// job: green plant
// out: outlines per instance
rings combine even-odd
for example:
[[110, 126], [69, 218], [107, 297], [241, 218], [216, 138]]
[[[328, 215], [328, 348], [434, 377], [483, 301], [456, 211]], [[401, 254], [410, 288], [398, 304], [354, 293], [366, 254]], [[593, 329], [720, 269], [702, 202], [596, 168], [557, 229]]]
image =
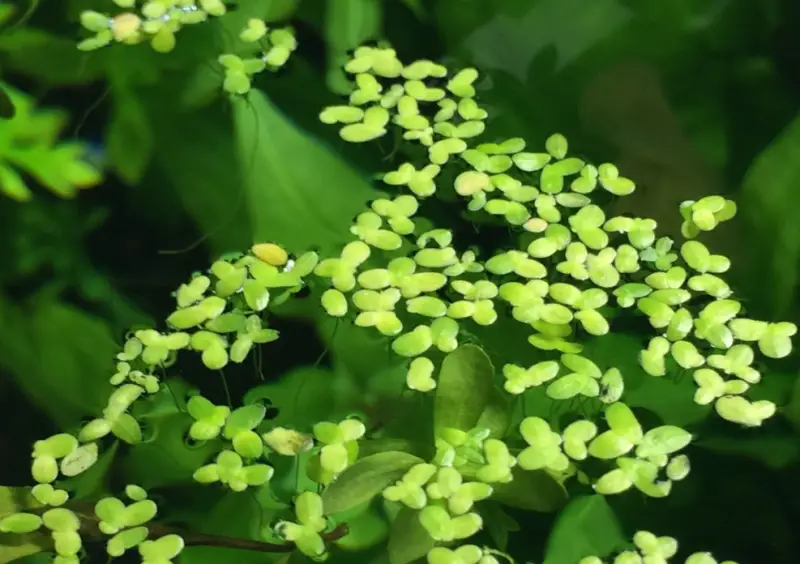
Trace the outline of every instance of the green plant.
[[102, 174], [85, 159], [87, 149], [84, 144], [77, 142], [66, 142], [58, 140], [66, 121], [66, 115], [63, 111], [35, 109], [32, 99], [20, 91], [0, 82], [0, 87], [8, 94], [15, 109], [14, 115], [0, 125], [0, 192], [17, 201], [28, 201], [34, 195], [19, 171], [32, 176], [38, 184], [65, 198], [74, 198], [81, 189], [93, 187], [101, 181]]
[[[546, 140], [543, 151], [528, 151], [522, 138], [479, 142], [487, 113], [475, 100], [476, 69], [453, 72], [429, 60], [403, 65], [389, 47], [361, 47], [344, 69], [357, 76], [348, 104], [322, 109], [320, 120], [341, 126], [340, 137], [356, 144], [378, 139], [394, 128], [418, 157], [383, 176], [386, 185], [407, 187], [411, 193], [374, 200], [351, 226], [352, 240], [333, 258], [309, 251], [293, 258], [276, 243], [258, 243], [246, 254], [221, 258], [180, 287], [164, 329], [137, 329], [126, 340], [110, 383], [116, 387], [103, 411], [74, 434], [59, 433], [33, 445], [34, 508], [3, 517], [0, 531], [24, 534], [47, 528], [60, 564], [79, 561], [84, 533], [104, 539], [109, 557], [137, 549], [144, 564], [175, 560], [187, 544], [212, 544], [212, 539], [155, 522], [158, 506], [139, 485], [124, 488], [130, 503], [109, 495], [88, 507], [71, 498], [58, 477], [75, 478], [95, 467], [107, 442], [139, 445], [148, 441], [141, 426], [161, 400], [174, 401], [175, 423], [208, 447], [206, 461], [192, 470], [195, 482], [276, 497], [273, 526], [262, 529], [259, 542], [217, 537], [214, 543], [265, 552], [298, 551], [323, 560], [333, 543], [345, 543], [361, 510], [380, 501], [392, 524], [388, 546], [390, 562], [409, 562], [425, 557], [432, 564], [511, 561], [504, 548], [464, 544], [484, 527], [486, 513], [503, 504], [539, 511], [561, 510], [571, 493], [594, 493], [571, 500], [553, 531], [545, 562], [664, 562], [678, 551], [676, 540], [639, 530], [630, 543], [609, 515], [605, 498], [634, 488], [653, 498], [665, 497], [689, 472], [688, 456], [680, 452], [694, 439], [690, 432], [669, 421], [645, 429], [626, 400], [626, 370], [594, 358], [590, 350], [612, 336], [613, 322], [644, 316], [656, 332], [638, 359], [651, 378], [668, 378], [689, 370], [698, 387], [694, 399], [735, 424], [757, 427], [776, 412], [775, 403], [743, 397], [759, 380], [752, 342], [765, 357], [780, 359], [790, 354], [795, 325], [750, 320], [721, 276], [731, 263], [693, 238], [735, 215], [733, 203], [716, 195], [682, 205], [684, 241], [674, 254], [671, 240], [655, 237], [656, 222], [645, 218], [605, 217], [603, 198], [631, 194], [636, 186], [608, 162], [596, 167], [568, 154], [567, 140], [557, 133]], [[238, 407], [218, 405], [196, 394], [183, 404], [163, 376], [181, 350], [197, 353], [209, 371], [244, 362], [254, 350], [278, 338], [267, 317], [304, 287], [309, 287], [328, 316], [377, 332], [404, 363], [405, 383], [424, 408], [412, 416], [423, 420], [422, 429], [380, 434], [369, 417], [317, 421], [309, 428], [270, 425], [265, 407], [253, 399]], [[457, 249], [453, 230], [428, 226], [416, 214], [427, 199], [437, 196], [447, 200], [467, 199], [467, 219], [481, 217], [510, 227], [516, 246], [481, 261], [472, 250]], [[527, 337], [535, 361], [528, 364], [481, 347], [482, 328], [503, 325], [534, 332]], [[607, 527], [599, 541], [584, 536], [579, 524], [588, 516]], [[259, 96], [239, 74], [225, 86], [229, 92]], [[242, 59], [223, 59], [227, 71], [247, 75]], [[687, 564], [717, 562], [707, 553], [695, 553]], [[270, 485], [288, 477], [293, 487], [280, 493]], [[293, 469], [281, 464], [281, 456], [293, 459]], [[538, 390], [535, 407], [525, 403]], [[495, 375], [495, 358], [505, 363]]]

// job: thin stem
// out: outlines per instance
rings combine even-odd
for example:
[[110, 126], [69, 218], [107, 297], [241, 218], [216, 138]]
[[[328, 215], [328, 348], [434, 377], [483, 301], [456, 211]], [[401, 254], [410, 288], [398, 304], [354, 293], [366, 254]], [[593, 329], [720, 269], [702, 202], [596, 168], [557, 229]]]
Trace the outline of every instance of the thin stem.
[[231, 409], [233, 408], [231, 395], [228, 386], [226, 378], [223, 371], [220, 369], [219, 371], [222, 381], [228, 405]]
[[[149, 532], [148, 539], [153, 540], [172, 534], [178, 535], [183, 539], [185, 546], [199, 546], [216, 547], [263, 552], [274, 552], [283, 553], [295, 551], [295, 543], [278, 544], [262, 541], [194, 532], [158, 523], [149, 523], [145, 525]], [[98, 528], [99, 520], [94, 513], [91, 503], [83, 502], [74, 502], [66, 505], [77, 514], [81, 521], [81, 533], [98, 540], [107, 537]], [[342, 523], [332, 530], [321, 535], [324, 541], [331, 542], [341, 539], [349, 533], [348, 524]]]

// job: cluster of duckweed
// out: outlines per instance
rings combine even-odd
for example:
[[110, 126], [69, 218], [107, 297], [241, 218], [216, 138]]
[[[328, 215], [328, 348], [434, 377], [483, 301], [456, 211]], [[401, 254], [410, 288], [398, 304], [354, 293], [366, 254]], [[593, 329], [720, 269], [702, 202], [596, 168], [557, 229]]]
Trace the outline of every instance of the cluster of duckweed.
[[[582, 355], [577, 330], [599, 337], [609, 334], [614, 317], [626, 314], [645, 315], [655, 332], [638, 359], [646, 373], [661, 378], [676, 367], [693, 371], [697, 404], [713, 404], [720, 417], [745, 426], [758, 426], [777, 410], [773, 402], [748, 400], [744, 394], [761, 379], [753, 364], [756, 348], [767, 358], [787, 357], [796, 326], [790, 323], [769, 323], [748, 318], [721, 275], [729, 269], [730, 261], [693, 239], [735, 216], [736, 204], [718, 195], [682, 203], [684, 241], [673, 252], [674, 240], [657, 236], [654, 219], [609, 216], [590, 198], [597, 189], [623, 198], [636, 188], [612, 163], [595, 166], [568, 154], [568, 142], [560, 133], [548, 137], [543, 150], [527, 150], [523, 138], [481, 140], [487, 113], [475, 100], [477, 71], [468, 67], [453, 74], [432, 60], [403, 65], [391, 48], [361, 47], [344, 69], [354, 76], [354, 88], [346, 104], [327, 107], [320, 114], [321, 122], [338, 125], [341, 138], [356, 143], [371, 141], [398, 127], [404, 139], [427, 148], [428, 162], [403, 164], [384, 175], [385, 184], [405, 188], [411, 193], [379, 200], [357, 218], [351, 231], [358, 239], [346, 245], [339, 258], [323, 260], [314, 273], [331, 281], [321, 303], [331, 316], [342, 317], [355, 310], [354, 322], [392, 338], [392, 350], [409, 360], [407, 386], [424, 393], [435, 389], [436, 365], [426, 354], [435, 349], [448, 353], [456, 348], [462, 322], [493, 325], [501, 307], [533, 331], [528, 341], [548, 358], [531, 366], [504, 365], [505, 391], [515, 395], [543, 385], [550, 399], [597, 398], [606, 405], [601, 422], [581, 418], [560, 431], [539, 417], [526, 417], [519, 429], [528, 446], [515, 458], [506, 444], [478, 428], [469, 433], [452, 429], [437, 438], [438, 459], [415, 468], [383, 495], [420, 510], [420, 520], [435, 540], [446, 542], [470, 536], [481, 527], [479, 514], [454, 512], [449, 498], [462, 490], [491, 495], [491, 483], [511, 479], [511, 466], [576, 476], [606, 496], [635, 488], [652, 497], [668, 496], [673, 483], [689, 475], [689, 459], [679, 452], [693, 440], [689, 431], [668, 424], [645, 431], [624, 401], [625, 375], [613, 366], [601, 367]], [[420, 234], [414, 223], [420, 200], [436, 196], [438, 175], [448, 164], [460, 170], [452, 186], [472, 212], [482, 210], [529, 234], [527, 247], [500, 253], [480, 262], [473, 253], [458, 254], [450, 230], [436, 229]], [[605, 473], [592, 479], [580, 470], [580, 462], [590, 457], [611, 463]], [[371, 256], [406, 251], [379, 267], [362, 268]]]
[[[674, 253], [672, 240], [656, 237], [653, 219], [607, 216], [589, 197], [596, 189], [625, 197], [636, 187], [611, 164], [594, 166], [568, 154], [567, 140], [557, 133], [546, 140], [544, 151], [528, 151], [522, 138], [472, 142], [483, 133], [486, 113], [475, 100], [476, 70], [467, 68], [451, 75], [444, 66], [425, 60], [403, 66], [392, 49], [361, 47], [345, 68], [356, 77], [348, 104], [323, 109], [321, 120], [341, 124], [340, 135], [350, 142], [365, 142], [385, 135], [393, 124], [406, 140], [426, 146], [429, 163], [404, 163], [384, 176], [386, 184], [405, 187], [412, 193], [377, 200], [354, 221], [351, 240], [337, 256], [321, 259], [313, 251], [293, 259], [277, 244], [257, 244], [246, 254], [222, 258], [181, 286], [175, 294], [176, 306], [164, 330], [138, 330], [127, 337], [110, 382], [116, 387], [102, 413], [74, 435], [62, 433], [35, 443], [33, 453], [34, 497], [47, 508], [43, 514], [17, 513], [0, 519], [0, 531], [23, 533], [46, 527], [54, 536], [57, 564], [76, 564], [81, 551], [80, 518], [65, 506], [70, 494], [56, 486], [57, 478], [79, 475], [96, 463], [102, 441], [108, 434], [135, 446], [143, 436], [133, 408], [138, 400], [165, 390], [157, 374], [183, 350], [194, 351], [211, 371], [244, 361], [255, 345], [274, 341], [279, 335], [266, 324], [266, 309], [290, 298], [312, 275], [327, 286], [320, 301], [328, 314], [374, 330], [390, 339], [392, 351], [408, 360], [407, 386], [422, 393], [436, 390], [434, 351], [456, 351], [463, 323], [492, 326], [501, 308], [531, 331], [529, 342], [547, 359], [528, 367], [509, 363], [502, 368], [506, 392], [515, 396], [542, 385], [551, 399], [596, 398], [606, 405], [602, 419], [581, 418], [558, 430], [540, 417], [525, 417], [518, 429], [526, 445], [521, 450], [481, 428], [439, 430], [434, 459], [413, 466], [399, 481], [382, 490], [383, 497], [418, 511], [419, 522], [438, 545], [427, 554], [430, 564], [495, 563], [502, 553], [472, 545], [453, 546], [477, 533], [484, 524], [475, 504], [514, 479], [514, 469], [545, 471], [562, 480], [573, 475], [605, 496], [635, 488], [650, 497], [663, 497], [689, 473], [689, 459], [679, 452], [692, 441], [691, 433], [670, 424], [645, 430], [625, 402], [625, 375], [613, 366], [601, 367], [581, 353], [577, 330], [600, 337], [609, 333], [614, 317], [623, 313], [644, 314], [656, 332], [638, 360], [652, 377], [662, 377], [675, 365], [694, 372], [698, 404], [713, 404], [720, 416], [736, 423], [755, 427], [775, 413], [774, 403], [748, 400], [744, 395], [761, 377], [752, 365], [756, 348], [770, 359], [789, 355], [795, 325], [749, 320], [720, 275], [729, 268], [728, 258], [712, 254], [700, 241], [686, 240]], [[291, 456], [314, 449], [310, 477], [325, 488], [356, 461], [365, 425], [355, 420], [316, 423], [311, 436], [286, 428], [263, 429], [263, 406], [218, 406], [200, 395], [188, 400], [189, 436], [200, 441], [220, 438], [223, 446], [213, 461], [195, 470], [194, 480], [239, 491], [268, 484], [275, 470], [266, 462], [272, 454]], [[481, 262], [474, 252], [455, 250], [452, 231], [437, 228], [419, 234], [415, 220], [420, 200], [435, 195], [441, 167], [458, 163], [465, 169], [456, 176], [454, 188], [472, 211], [484, 211], [533, 236], [526, 248], [501, 252]], [[168, 562], [181, 552], [183, 541], [173, 534], [150, 542], [146, 526], [158, 509], [141, 488], [129, 486], [130, 505], [113, 496], [99, 501], [95, 509], [112, 558], [137, 547], [144, 563]], [[313, 558], [324, 559], [327, 550], [321, 534], [327, 526], [320, 495], [307, 491], [295, 500], [296, 521], [281, 521], [274, 533]], [[734, 216], [735, 206], [723, 198], [715, 196], [682, 205], [685, 235], [692, 237]], [[619, 555], [614, 562], [667, 562], [676, 544], [643, 532], [634, 539], [637, 549]], [[589, 457], [608, 463], [603, 475], [589, 477], [580, 466]], [[690, 564], [713, 564], [712, 556], [700, 553], [686, 561]], [[168, 3], [180, 11], [190, 3]]]
[[227, 9], [223, 0], [148, 0], [142, 3], [135, 0], [112, 0], [121, 11], [114, 15], [88, 10], [81, 12], [80, 20], [83, 27], [95, 35], [78, 43], [79, 50], [90, 51], [102, 48], [114, 42], [131, 45], [148, 42], [155, 51], [165, 53], [172, 51], [176, 43], [176, 33], [185, 26], [204, 22], [210, 17], [218, 17], [227, 14]]
[[230, 94], [241, 95], [245, 94], [250, 90], [253, 76], [267, 69], [274, 71], [285, 65], [291, 54], [298, 47], [293, 31], [288, 28], [269, 29], [264, 21], [259, 19], [249, 19], [245, 28], [239, 33], [239, 38], [243, 43], [255, 46], [261, 51], [260, 55], [243, 58], [234, 54], [222, 54], [217, 61], [223, 66], [225, 74], [223, 89]]
[[[668, 564], [669, 560], [678, 552], [678, 541], [670, 536], [657, 536], [651, 532], [642, 530], [635, 533], [633, 537], [633, 548], [618, 553], [611, 562], [615, 564]], [[735, 562], [728, 560], [719, 563], [710, 552], [697, 552], [692, 554], [685, 560], [685, 564], [735, 564]], [[604, 564], [603, 560], [596, 556], [590, 556], [582, 559], [578, 564]]]
[[[344, 69], [354, 75], [355, 85], [347, 104], [327, 107], [319, 115], [324, 123], [339, 124], [342, 139], [361, 143], [386, 135], [390, 126], [398, 127], [407, 141], [419, 143], [428, 149], [429, 163], [404, 163], [383, 177], [388, 185], [405, 187], [412, 193], [377, 201], [357, 218], [350, 231], [359, 239], [345, 246], [339, 258], [323, 260], [314, 273], [332, 281], [322, 303], [330, 314], [341, 318], [354, 306], [356, 325], [376, 327], [382, 334], [394, 337], [392, 347], [399, 355], [416, 359], [410, 366], [409, 387], [433, 389], [428, 362], [418, 358], [433, 347], [448, 352], [456, 347], [459, 323], [468, 318], [480, 325], [491, 325], [497, 318], [496, 307], [509, 308], [514, 319], [534, 329], [528, 341], [539, 350], [564, 352], [560, 362], [549, 360], [530, 367], [505, 365], [506, 390], [514, 395], [547, 383], [547, 394], [554, 399], [569, 399], [579, 395], [616, 403], [624, 392], [624, 376], [611, 367], [603, 372], [579, 354], [583, 347], [575, 338], [577, 328], [597, 337], [610, 333], [613, 317], [630, 312], [647, 317], [656, 334], [639, 356], [642, 367], [654, 377], [664, 376], [673, 365], [694, 372], [698, 404], [713, 403], [722, 417], [746, 425], [758, 425], [775, 412], [775, 405], [766, 401], [749, 402], [742, 394], [759, 381], [753, 344], [769, 359], [788, 356], [796, 325], [749, 320], [721, 274], [729, 269], [730, 261], [692, 238], [734, 217], [737, 206], [719, 195], [681, 204], [686, 240], [673, 252], [673, 240], [656, 236], [656, 221], [647, 218], [609, 217], [591, 199], [592, 191], [603, 190], [620, 197], [631, 194], [636, 186], [608, 162], [597, 167], [569, 154], [567, 140], [558, 133], [546, 139], [544, 151], [530, 151], [522, 139], [479, 141], [487, 114], [476, 102], [474, 85], [479, 73], [470, 67], [451, 75], [444, 66], [425, 60], [403, 65], [391, 48], [361, 47]], [[418, 234], [413, 221], [421, 200], [436, 195], [436, 177], [448, 163], [461, 168], [453, 187], [472, 211], [482, 210], [533, 236], [526, 248], [499, 253], [481, 263], [471, 252], [458, 256], [451, 231], [440, 229]], [[359, 269], [374, 253], [412, 249], [381, 268]], [[417, 326], [404, 327], [397, 312], [422, 317]], [[443, 288], [452, 290], [453, 300], [441, 298]]]

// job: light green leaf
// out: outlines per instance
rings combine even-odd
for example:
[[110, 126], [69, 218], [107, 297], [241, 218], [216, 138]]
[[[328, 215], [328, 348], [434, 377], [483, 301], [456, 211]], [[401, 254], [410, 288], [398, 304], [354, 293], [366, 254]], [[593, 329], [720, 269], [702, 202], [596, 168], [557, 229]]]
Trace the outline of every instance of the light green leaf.
[[333, 253], [351, 238], [349, 230], [352, 220], [376, 194], [366, 178], [314, 138], [294, 125], [261, 91], [251, 91], [248, 97], [234, 100], [234, 118], [239, 155], [239, 162], [247, 190], [248, 209], [253, 227], [254, 240], [263, 241], [280, 240], [283, 246], [296, 253], [316, 247], [323, 253]]
[[479, 346], [469, 344], [461, 346], [444, 359], [438, 379], [434, 404], [434, 428], [437, 435], [443, 428], [454, 428], [468, 431], [475, 426], [488, 404], [493, 387], [494, 368], [488, 356]]
[[341, 474], [334, 483], [325, 490], [322, 496], [326, 514], [332, 514], [348, 510], [375, 497], [385, 488], [400, 479], [410, 467], [425, 461], [417, 457], [403, 452], [391, 451], [376, 454], [360, 459]]
[[622, 548], [627, 540], [613, 511], [602, 495], [574, 498], [559, 516], [548, 540], [544, 564], [575, 564], [585, 557], [590, 556], [607, 557], [613, 552]]

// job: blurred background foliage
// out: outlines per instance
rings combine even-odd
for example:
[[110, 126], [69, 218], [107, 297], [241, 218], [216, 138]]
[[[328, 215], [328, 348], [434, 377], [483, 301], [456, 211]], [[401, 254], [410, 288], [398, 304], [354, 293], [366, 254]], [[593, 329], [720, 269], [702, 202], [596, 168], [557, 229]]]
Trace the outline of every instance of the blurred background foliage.
[[[277, 241], [296, 253], [313, 248], [331, 254], [348, 238], [348, 223], [381, 186], [373, 178], [399, 163], [404, 151], [390, 140], [362, 146], [347, 145], [317, 119], [318, 112], [348, 88], [339, 66], [349, 50], [365, 40], [388, 39], [406, 62], [421, 57], [482, 70], [478, 93], [489, 112], [490, 135], [523, 137], [534, 146], [558, 130], [584, 158], [615, 161], [640, 187], [615, 210], [655, 218], [666, 235], [679, 233], [678, 203], [718, 192], [740, 203], [740, 216], [714, 233], [709, 246], [733, 258], [733, 283], [751, 315], [799, 322], [800, 188], [800, 4], [795, 0], [366, 0], [239, 0], [237, 9], [218, 20], [181, 31], [175, 51], [163, 56], [144, 46], [116, 46], [88, 54], [77, 51], [80, 11], [111, 9], [104, 0], [46, 0], [22, 24], [27, 2], [0, 3], [0, 67], [3, 85], [21, 102], [54, 112], [49, 132], [65, 143], [84, 143], [106, 180], [89, 190], [61, 192], [29, 171], [21, 171], [33, 196], [26, 203], [0, 196], [0, 462], [1, 484], [27, 484], [30, 442], [55, 429], [71, 429], [103, 405], [115, 351], [128, 328], [155, 323], [171, 311], [172, 290], [223, 252], [243, 250], [255, 242]], [[800, 391], [797, 354], [767, 367], [757, 393], [776, 402], [782, 415], [759, 430], [736, 429], [711, 417], [692, 403], [690, 380], [646, 380], [634, 358], [644, 339], [634, 328], [589, 345], [595, 360], [612, 359], [629, 380], [629, 403], [673, 424], [686, 425], [699, 437], [691, 452], [695, 474], [666, 500], [648, 501], [630, 493], [610, 501], [626, 533], [641, 527], [677, 537], [688, 550], [710, 550], [745, 563], [799, 562]], [[278, 421], [303, 426], [327, 417], [364, 409], [396, 424], [409, 403], [395, 399], [403, 377], [382, 339], [323, 319], [311, 296], [290, 302], [274, 324], [284, 338], [266, 348], [258, 364], [227, 373], [235, 399], [249, 391], [273, 403]], [[131, 451], [112, 452], [86, 493], [106, 482], [179, 487], [209, 453], [186, 443], [174, 408], [156, 405], [148, 415], [154, 440]], [[301, 47], [278, 75], [263, 73], [255, 84], [265, 95], [232, 101], [221, 95], [222, 76], [215, 57], [239, 49], [235, 34], [250, 16], [293, 25]], [[216, 491], [176, 488], [166, 497], [177, 508], [171, 518], [196, 528], [244, 537], [262, 516], [265, 500], [255, 500], [253, 510]], [[512, 537], [510, 551], [522, 561], [539, 561], [554, 515], [512, 514], [526, 534]], [[429, 217], [488, 253], [502, 242], [493, 232], [476, 229], [446, 202], [424, 210]], [[475, 336], [501, 364], [530, 353], [518, 325]], [[197, 387], [214, 400], [225, 398], [218, 376], [183, 362], [169, 370], [176, 386]], [[266, 557], [220, 549], [189, 549], [181, 562], [261, 562]], [[360, 537], [368, 547], [386, 536], [379, 519], [362, 518]], [[12, 121], [0, 121], [0, 165], [8, 154]], [[496, 524], [498, 539], [514, 527]], [[605, 527], [602, 515], [585, 527]], [[495, 522], [515, 521], [502, 513]]]

